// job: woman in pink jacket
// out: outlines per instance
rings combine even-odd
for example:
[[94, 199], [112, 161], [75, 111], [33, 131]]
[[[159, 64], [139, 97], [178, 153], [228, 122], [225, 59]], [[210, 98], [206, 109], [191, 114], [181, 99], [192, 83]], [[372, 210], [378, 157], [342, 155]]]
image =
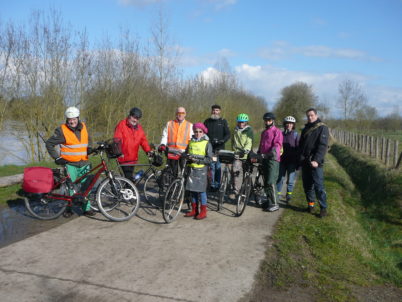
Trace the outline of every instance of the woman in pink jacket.
[[267, 198], [267, 202], [263, 203], [262, 208], [267, 211], [273, 212], [279, 209], [278, 203], [277, 201], [276, 184], [278, 178], [280, 158], [283, 140], [282, 132], [275, 125], [275, 115], [271, 112], [269, 112], [264, 114], [263, 118], [266, 129], [261, 134], [261, 138], [258, 151], [262, 156], [262, 161], [264, 177], [264, 187]]

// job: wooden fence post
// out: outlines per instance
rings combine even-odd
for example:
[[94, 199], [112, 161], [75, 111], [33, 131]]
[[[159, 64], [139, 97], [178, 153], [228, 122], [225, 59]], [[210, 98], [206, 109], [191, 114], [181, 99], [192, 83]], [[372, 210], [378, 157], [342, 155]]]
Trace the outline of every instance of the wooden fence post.
[[379, 137], [376, 137], [375, 140], [375, 157], [378, 161], [379, 157]]
[[380, 156], [381, 161], [384, 161], [385, 157], [385, 139], [383, 136], [381, 139], [381, 158]]
[[398, 162], [398, 155], [399, 155], [398, 151], [399, 141], [394, 141], [394, 167], [396, 167]]
[[390, 139], [387, 139], [386, 142], [386, 150], [385, 165], [388, 166], [389, 166], [390, 159], [390, 155], [391, 143]]

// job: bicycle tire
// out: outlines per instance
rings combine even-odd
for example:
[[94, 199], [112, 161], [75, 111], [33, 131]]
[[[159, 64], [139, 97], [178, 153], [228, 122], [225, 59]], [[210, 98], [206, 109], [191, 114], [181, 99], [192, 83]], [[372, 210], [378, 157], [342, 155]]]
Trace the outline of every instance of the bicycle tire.
[[228, 171], [226, 167], [222, 176], [221, 184], [219, 190], [219, 194], [217, 210], [219, 211], [222, 210], [224, 201], [225, 198], [228, 185]]
[[113, 177], [115, 178], [108, 178], [102, 181], [97, 190], [96, 198], [100, 212], [107, 218], [113, 221], [119, 222], [128, 220], [135, 215], [139, 208], [140, 204], [140, 198], [138, 190], [131, 180], [118, 176]]
[[65, 200], [49, 198], [49, 195], [53, 194], [57, 194], [64, 195], [68, 192], [64, 183], [59, 188], [55, 189], [50, 192], [46, 194], [37, 194], [25, 197], [24, 196], [24, 200], [26, 208], [31, 215], [41, 220], [51, 220], [57, 218], [63, 214], [67, 206], [68, 202]]
[[239, 217], [243, 214], [248, 202], [250, 194], [251, 188], [251, 175], [249, 174], [247, 175], [246, 175], [238, 195], [236, 209], [236, 216]]
[[144, 183], [144, 187], [143, 188], [145, 200], [148, 204], [152, 206], [156, 206], [160, 198], [160, 192], [159, 181], [157, 177], [154, 173], [151, 173], [147, 178]]
[[184, 187], [183, 183], [181, 179], [177, 179], [171, 183], [166, 193], [164, 198], [162, 211], [163, 217], [166, 223], [170, 223], [174, 221], [180, 213], [183, 204], [184, 198]]
[[258, 173], [255, 179], [253, 186], [253, 192], [255, 203], [260, 206], [261, 206], [264, 193], [264, 189], [262, 175]]

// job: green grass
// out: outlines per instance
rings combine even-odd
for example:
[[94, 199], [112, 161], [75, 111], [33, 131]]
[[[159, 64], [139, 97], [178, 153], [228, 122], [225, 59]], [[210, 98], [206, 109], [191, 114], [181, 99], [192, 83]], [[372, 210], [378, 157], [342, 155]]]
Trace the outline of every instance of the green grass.
[[[267, 288], [280, 290], [292, 287], [303, 288], [314, 296], [316, 301], [355, 301], [353, 294], [353, 287], [366, 287], [387, 284], [401, 286], [402, 274], [401, 260], [402, 258], [401, 225], [395, 214], [388, 221], [375, 213], [374, 209], [378, 207], [382, 208], [382, 213], [389, 213], [392, 209], [397, 212], [396, 203], [391, 200], [385, 205], [374, 204], [370, 201], [371, 206], [368, 211], [362, 198], [366, 194], [361, 194], [349, 176], [332, 155], [328, 155], [325, 170], [325, 183], [328, 196], [329, 216], [323, 219], [303, 211], [307, 206], [302, 189], [301, 178], [297, 183], [292, 204], [284, 213], [277, 224], [275, 232], [272, 238], [273, 248], [268, 249], [258, 275], [256, 289], [248, 301], [264, 301], [264, 297], [269, 298]], [[319, 212], [317, 207], [315, 215]]]

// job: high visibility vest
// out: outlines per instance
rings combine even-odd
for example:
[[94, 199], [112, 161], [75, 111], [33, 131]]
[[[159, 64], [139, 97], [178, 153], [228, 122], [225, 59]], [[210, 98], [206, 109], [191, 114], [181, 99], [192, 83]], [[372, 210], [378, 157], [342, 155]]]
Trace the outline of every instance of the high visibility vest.
[[61, 144], [60, 147], [61, 157], [66, 160], [70, 162], [78, 162], [82, 160], [88, 160], [87, 150], [88, 146], [88, 134], [87, 129], [84, 123], [82, 123], [81, 135], [79, 141], [74, 132], [70, 129], [64, 124], [60, 126], [66, 141], [65, 144]]
[[176, 120], [173, 120], [168, 122], [168, 131], [167, 146], [172, 150], [179, 151], [183, 151], [186, 149], [189, 142], [191, 138], [190, 135], [192, 124], [189, 122], [185, 120], [184, 121], [180, 123]]
[[[207, 140], [203, 140], [201, 141], [190, 141], [188, 151], [190, 155], [196, 155], [205, 156], [207, 151], [206, 150], [206, 149], [208, 142]], [[193, 168], [201, 168], [205, 166], [204, 164], [203, 164], [192, 163], [188, 165]]]

